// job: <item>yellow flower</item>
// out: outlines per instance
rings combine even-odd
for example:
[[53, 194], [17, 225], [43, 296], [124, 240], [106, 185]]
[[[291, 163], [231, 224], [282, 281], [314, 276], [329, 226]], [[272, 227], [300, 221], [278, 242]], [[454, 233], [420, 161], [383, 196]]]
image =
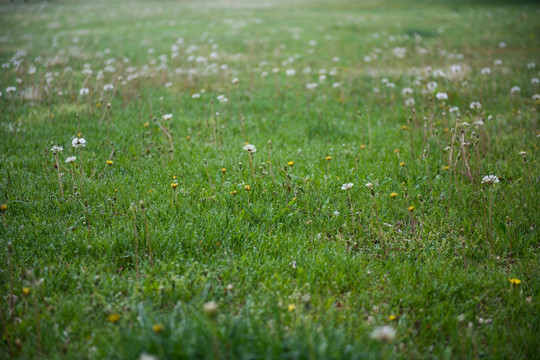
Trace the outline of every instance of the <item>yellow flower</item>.
[[291, 312], [295, 310], [296, 309], [296, 305], [292, 304], [289, 304], [288, 307], [288, 311]]
[[232, 191], [229, 193], [234, 196], [236, 196], [237, 192], [236, 190]]
[[390, 197], [393, 198], [394, 198], [398, 195], [397, 194], [396, 192], [392, 192], [391, 194], [390, 192]]
[[250, 185], [246, 185], [245, 184], [244, 189], [249, 192], [250, 190]]
[[107, 165], [111, 166], [113, 164], [113, 160], [108, 160], [106, 161]]
[[77, 135], [78, 138], [82, 137], [82, 133], [80, 132], [78, 132]]
[[327, 161], [331, 161], [332, 159], [332, 157], [330, 156], [326, 156], [325, 159]]
[[412, 212], [413, 210], [414, 212], [415, 207], [414, 206], [410, 206], [409, 205], [408, 210]]
[[405, 165], [405, 162], [402, 162], [398, 165], [402, 167]]
[[362, 150], [366, 148], [366, 145], [362, 144], [361, 143], [360, 148]]
[[177, 176], [173, 176], [173, 180], [177, 180]]
[[161, 324], [154, 324], [152, 327], [153, 331], [157, 333], [160, 333], [164, 328], [165, 327]]
[[177, 190], [176, 189], [178, 185], [177, 183], [171, 183], [171, 186], [173, 190]]
[[30, 288], [26, 287], [23, 287], [22, 290], [24, 295], [28, 295], [30, 292]]
[[394, 153], [399, 153], [400, 152], [399, 148], [395, 148], [397, 149], [394, 149]]
[[289, 165], [291, 167], [293, 167], [294, 163], [294, 161], [290, 161], [286, 164]]
[[97, 108], [100, 108], [101, 107], [101, 103], [99, 102], [97, 102], [96, 105]]
[[510, 281], [510, 283], [514, 285], [519, 285], [521, 282], [522, 281], [516, 278], [512, 278], [508, 280]]
[[397, 319], [398, 318], [394, 315], [390, 315], [388, 318], [388, 320], [393, 321]]
[[402, 125], [401, 129], [402, 127], [402, 130], [408, 130], [408, 127], [406, 125]]
[[120, 319], [120, 315], [116, 313], [111, 313], [107, 318], [109, 322], [115, 323], [119, 321]]
[[445, 128], [444, 131], [445, 133], [449, 133], [451, 131], [447, 128]]
[[7, 210], [8, 206], [5, 204], [1, 204], [0, 207], [0, 211], [2, 211], [2, 212]]
[[445, 170], [449, 170], [450, 167], [448, 166], [443, 166], [442, 169]]
[[147, 128], [149, 127], [149, 122], [145, 122], [147, 123], [144, 123], [144, 127]]
[[226, 168], [222, 168], [221, 170], [222, 174], [225, 174], [227, 170]]
[[191, 136], [188, 135], [186, 138], [187, 141], [190, 141], [191, 140]]

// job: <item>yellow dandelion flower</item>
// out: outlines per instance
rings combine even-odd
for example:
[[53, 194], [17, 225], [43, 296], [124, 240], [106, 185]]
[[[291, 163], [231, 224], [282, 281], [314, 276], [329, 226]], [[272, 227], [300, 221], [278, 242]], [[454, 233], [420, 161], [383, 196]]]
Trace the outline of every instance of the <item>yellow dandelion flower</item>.
[[415, 207], [414, 206], [410, 206], [409, 205], [408, 210], [412, 212], [413, 210], [414, 212]]
[[119, 321], [120, 319], [120, 315], [116, 313], [111, 313], [107, 318], [111, 323], [115, 323]]
[[390, 192], [390, 197], [393, 198], [394, 198], [398, 195], [397, 194], [396, 192], [392, 192], [391, 194]]
[[400, 151], [399, 147], [398, 149], [397, 147], [395, 150], [394, 148], [394, 153], [399, 153]]
[[2, 212], [7, 210], [8, 208], [9, 207], [5, 204], [1, 204], [0, 207], [0, 211], [2, 211]]
[[249, 192], [250, 190], [250, 185], [246, 185], [245, 184], [244, 189]]
[[147, 123], [144, 123], [144, 127], [147, 128], [149, 127], [149, 122], [145, 122]]
[[361, 151], [362, 149], [363, 151], [366, 147], [366, 145], [362, 144], [360, 146]]
[[173, 176], [173, 180], [177, 180], [177, 176]]
[[226, 168], [222, 168], [221, 170], [222, 174], [225, 174], [227, 170]]
[[331, 161], [332, 159], [332, 157], [330, 156], [326, 156], [325, 159], [327, 161]]
[[408, 130], [408, 126], [404, 125], [402, 125], [401, 129], [402, 127], [402, 130]]
[[443, 166], [442, 169], [445, 170], [449, 170], [450, 167], [448, 166]]
[[82, 133], [80, 132], [78, 132], [77, 135], [78, 138], [82, 137]]
[[187, 141], [190, 141], [191, 140], [191, 136], [188, 135], [186, 138]]
[[99, 108], [101, 107], [101, 103], [99, 101], [97, 104], [96, 102], [96, 107]]
[[171, 186], [173, 190], [177, 190], [176, 189], [178, 185], [177, 183], [171, 183]]
[[237, 192], [236, 190], [232, 191], [229, 193], [234, 196], [236, 196]]
[[397, 316], [393, 315], [390, 315], [388, 318], [389, 321], [393, 321], [397, 319]]
[[161, 324], [154, 324], [152, 327], [153, 331], [156, 333], [160, 333], [164, 328], [165, 327]]
[[294, 163], [294, 161], [290, 161], [286, 164], [289, 165], [291, 167], [293, 167]]
[[113, 160], [108, 160], [106, 161], [107, 165], [111, 166], [112, 164], [113, 166]]
[[22, 291], [24, 295], [28, 295], [30, 292], [30, 288], [26, 287], [24, 287], [23, 286]]
[[402, 167], [405, 165], [405, 162], [402, 162], [398, 165]]
[[509, 279], [509, 282], [514, 285], [519, 285], [521, 282], [521, 280], [516, 278], [513, 278]]
[[296, 305], [292, 304], [289, 304], [288, 307], [288, 311], [291, 312], [295, 310], [296, 309]]
[[450, 132], [449, 128], [445, 128], [444, 131], [445, 133], [449, 133]]

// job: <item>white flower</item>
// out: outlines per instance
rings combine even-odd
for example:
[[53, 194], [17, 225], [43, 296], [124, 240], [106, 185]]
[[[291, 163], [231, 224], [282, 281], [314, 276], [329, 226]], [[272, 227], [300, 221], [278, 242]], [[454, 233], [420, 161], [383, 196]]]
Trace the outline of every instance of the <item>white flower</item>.
[[496, 184], [500, 182], [497, 176], [493, 175], [487, 175], [483, 177], [482, 182], [483, 183], [492, 184]]
[[198, 93], [194, 93], [194, 95], [193, 93], [191, 97], [194, 99], [197, 99], [201, 97], [202, 96]]
[[540, 100], [540, 94], [534, 94], [532, 97], [533, 100]]
[[66, 158], [65, 162], [67, 163], [71, 163], [75, 161], [76, 160], [76, 156], [71, 156], [67, 158]]
[[415, 104], [415, 100], [413, 98], [409, 98], [405, 100], [405, 105], [409, 107], [414, 106]]
[[518, 86], [513, 86], [511, 89], [511, 94], [515, 94], [520, 92], [521, 90], [522, 89]]
[[56, 153], [61, 152], [63, 151], [63, 147], [62, 147], [58, 145], [53, 145], [51, 149], [51, 152]]
[[370, 336], [373, 339], [379, 341], [391, 341], [395, 338], [396, 334], [396, 330], [392, 327], [387, 325], [379, 327], [378, 327], [373, 330]]
[[502, 65], [502, 61], [501, 59], [498, 59], [494, 60], [494, 65]]
[[353, 183], [346, 183], [342, 185], [341, 190], [346, 191], [350, 190], [354, 185]]
[[531, 82], [532, 85], [536, 85], [540, 83], [540, 80], [537, 78], [533, 78], [532, 77]]
[[481, 74], [484, 75], [490, 75], [491, 73], [491, 69], [489, 67], [485, 67], [481, 69]]
[[448, 98], [448, 97], [447, 93], [443, 92], [439, 92], [436, 94], [436, 98], [439, 100], [447, 100]]
[[411, 95], [413, 93], [413, 89], [409, 87], [407, 87], [402, 89], [402, 95], [404, 96]]
[[341, 83], [340, 82], [336, 82], [332, 84], [332, 88], [337, 88], [341, 86]]
[[251, 144], [245, 144], [247, 145], [243, 146], [243, 150], [247, 151], [249, 153], [255, 153], [257, 150], [255, 146]]
[[296, 70], [294, 69], [287, 69], [286, 71], [286, 75], [289, 76], [294, 76], [296, 74]]
[[143, 353], [139, 356], [138, 360], [157, 360], [159, 359], [155, 356], [150, 354]]
[[207, 314], [211, 315], [215, 314], [218, 308], [218, 304], [214, 301], [209, 301], [203, 305], [203, 309]]
[[87, 88], [82, 88], [81, 90], [80, 88], [79, 95], [81, 95], [81, 96], [89, 94], [89, 89]]
[[171, 119], [173, 115], [171, 114], [166, 114], [162, 116], [162, 119], [165, 120], [169, 120]]
[[219, 95], [217, 98], [217, 99], [220, 103], [224, 103], [228, 102], [228, 98], [226, 97], [224, 96], [226, 95]]
[[373, 184], [371, 183], [366, 183], [365, 185], [368, 189], [372, 190], [373, 188]]
[[111, 84], [105, 84], [103, 87], [103, 89], [104, 91], [113, 90], [114, 88], [115, 87]]
[[434, 91], [437, 87], [437, 83], [432, 81], [427, 84], [427, 89], [430, 91]]
[[531, 62], [527, 64], [527, 68], [530, 69], [534, 69], [536, 65], [534, 62]]
[[74, 138], [72, 141], [72, 145], [74, 148], [85, 147], [86, 141], [84, 138]]
[[232, 79], [231, 82], [231, 83], [235, 85], [239, 83], [239, 79], [236, 77]]
[[460, 65], [452, 65], [451, 67], [451, 71], [455, 74], [460, 73], [462, 69]]
[[336, 210], [336, 211], [333, 212], [332, 216], [336, 217], [340, 215], [340, 212]]
[[306, 85], [306, 89], [311, 90], [315, 89], [317, 86], [317, 84], [315, 83], [309, 83]]
[[470, 105], [470, 109], [480, 109], [482, 107], [480, 103], [480, 102], [475, 101], [477, 102], [471, 102]]
[[14, 86], [11, 86], [6, 88], [6, 92], [7, 94], [11, 94], [15, 92], [18, 89]]
[[459, 108], [456, 106], [454, 106], [450, 108], [449, 111], [451, 113], [459, 113]]

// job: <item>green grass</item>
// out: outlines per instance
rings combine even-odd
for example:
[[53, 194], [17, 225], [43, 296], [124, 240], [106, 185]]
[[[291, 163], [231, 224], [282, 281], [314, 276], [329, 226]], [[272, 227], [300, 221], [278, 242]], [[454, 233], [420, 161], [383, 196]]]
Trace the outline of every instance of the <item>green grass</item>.
[[[1, 325], [0, 358], [139, 359], [144, 353], [161, 359], [182, 358], [250, 359], [535, 358], [540, 352], [540, 297], [538, 124], [540, 63], [538, 4], [533, 2], [403, 1], [275, 1], [264, 2], [206, 1], [29, 2], [0, 3], [0, 92], [0, 293]], [[395, 338], [380, 342], [370, 334], [383, 324], [396, 329]], [[64, 146], [58, 155], [63, 197], [51, 145]], [[70, 147], [76, 135], [87, 140], [82, 150]], [[489, 173], [499, 177], [497, 185], [481, 183]], [[248, 142], [258, 147], [252, 158], [242, 148]], [[438, 91], [447, 93], [448, 100], [435, 99]], [[404, 58], [396, 57], [397, 47], [406, 49]], [[343, 183], [355, 183], [349, 191], [341, 191]], [[437, 90], [427, 90], [430, 80], [438, 83]], [[482, 109], [469, 109], [473, 101], [481, 102]], [[325, 69], [326, 81], [319, 81], [319, 69]], [[406, 98], [414, 98], [414, 107], [404, 105]], [[461, 123], [450, 109], [458, 106]], [[405, 87], [413, 88], [413, 95], [402, 95]], [[461, 65], [461, 71], [453, 75], [452, 65]], [[69, 155], [78, 157], [74, 163], [64, 162]], [[219, 103], [218, 95], [225, 95], [229, 102]], [[115, 91], [101, 91], [110, 82]], [[78, 94], [86, 86], [89, 95]]]

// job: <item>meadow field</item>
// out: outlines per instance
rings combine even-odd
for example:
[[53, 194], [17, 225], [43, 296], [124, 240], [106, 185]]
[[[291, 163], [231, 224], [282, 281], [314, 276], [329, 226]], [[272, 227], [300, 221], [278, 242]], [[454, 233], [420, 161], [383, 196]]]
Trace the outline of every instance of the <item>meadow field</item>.
[[530, 1], [325, 0], [78, 1], [0, 1], [0, 359], [439, 359], [538, 359], [540, 355], [540, 192], [538, 112], [540, 108], [540, 3]]

